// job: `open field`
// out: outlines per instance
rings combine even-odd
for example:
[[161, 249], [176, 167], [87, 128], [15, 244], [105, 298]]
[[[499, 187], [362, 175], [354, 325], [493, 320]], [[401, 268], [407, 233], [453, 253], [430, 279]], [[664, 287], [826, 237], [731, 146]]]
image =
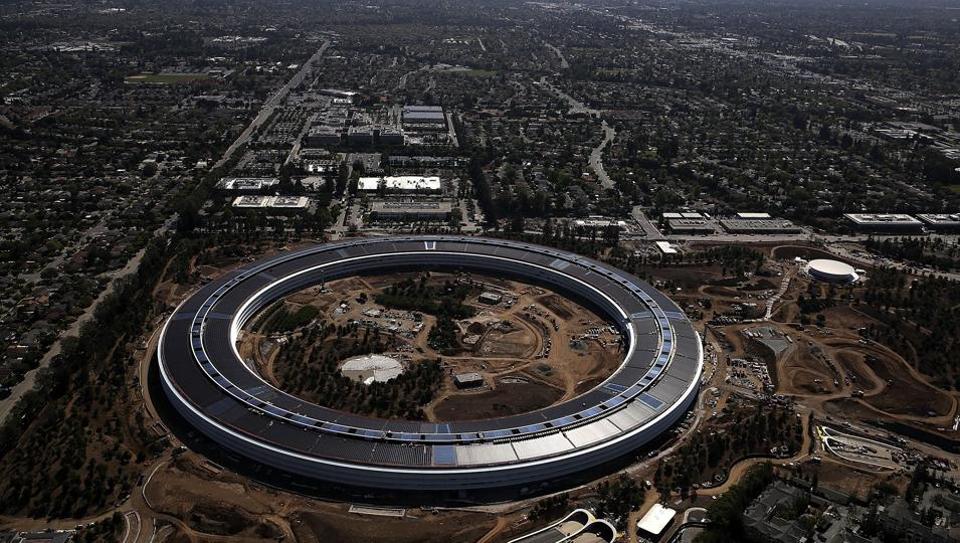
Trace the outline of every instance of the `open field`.
[[445, 543], [451, 541], [476, 541], [495, 524], [494, 516], [473, 513], [447, 512], [433, 518], [428, 511], [416, 511], [413, 513], [423, 518], [404, 518], [398, 519], [375, 516], [366, 516], [343, 514], [327, 514], [305, 513], [298, 518], [304, 523], [295, 530], [299, 540], [323, 542], [330, 541], [361, 541], [373, 543]]
[[124, 77], [124, 81], [129, 84], [157, 84], [162, 85], [186, 83], [209, 80], [210, 76], [204, 73], [146, 73]]
[[433, 407], [434, 418], [439, 421], [471, 420], [504, 416], [531, 411], [554, 404], [562, 397], [562, 391], [527, 378], [525, 382], [504, 382], [504, 379], [508, 380], [525, 379], [514, 374], [500, 380], [495, 389], [472, 393], [454, 394], [445, 397]]

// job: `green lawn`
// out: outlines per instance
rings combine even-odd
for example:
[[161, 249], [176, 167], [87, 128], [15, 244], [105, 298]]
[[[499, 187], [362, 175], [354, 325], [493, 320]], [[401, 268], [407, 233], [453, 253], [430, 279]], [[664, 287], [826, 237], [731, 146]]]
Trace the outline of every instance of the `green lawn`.
[[176, 84], [209, 79], [208, 75], [204, 73], [161, 73], [153, 74], [146, 73], [126, 77], [124, 82], [129, 83], [162, 84]]
[[469, 77], [473, 77], [486, 78], [494, 76], [497, 72], [493, 70], [475, 69], [472, 69], [455, 72]]

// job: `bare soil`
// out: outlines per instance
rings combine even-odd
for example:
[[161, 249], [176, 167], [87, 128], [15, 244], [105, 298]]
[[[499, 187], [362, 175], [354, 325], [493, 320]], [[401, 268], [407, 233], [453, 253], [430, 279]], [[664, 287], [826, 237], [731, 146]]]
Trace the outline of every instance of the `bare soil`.
[[522, 413], [550, 406], [563, 397], [563, 391], [528, 378], [528, 382], [498, 382], [495, 389], [449, 396], [439, 402], [433, 409], [436, 419], [444, 421], [473, 420], [505, 416]]
[[[355, 542], [376, 543], [444, 543], [464, 541], [476, 541], [495, 524], [494, 516], [480, 513], [454, 512], [445, 512], [434, 516], [424, 511], [413, 511], [418, 515], [423, 515], [424, 518], [396, 518], [358, 515], [346, 513], [342, 514], [328, 513], [323, 514], [307, 513], [300, 515], [303, 524], [294, 529], [300, 541], [301, 534], [311, 536], [316, 541], [326, 543], [351, 543]], [[304, 537], [305, 541], [312, 540]]]
[[[609, 332], [610, 324], [588, 309], [550, 290], [510, 280], [480, 275], [459, 276], [443, 273], [430, 273], [427, 279], [428, 284], [439, 286], [449, 281], [464, 280], [478, 282], [481, 289], [500, 292], [505, 301], [497, 305], [482, 304], [471, 294], [463, 303], [474, 308], [476, 315], [458, 322], [460, 347], [440, 353], [429, 345], [429, 332], [436, 322], [435, 316], [423, 313], [418, 322], [412, 313], [383, 307], [375, 303], [376, 293], [406, 279], [420, 280], [421, 273], [399, 273], [350, 277], [307, 288], [284, 298], [291, 312], [306, 304], [320, 309], [320, 319], [340, 325], [356, 322], [375, 322], [390, 339], [390, 352], [384, 354], [397, 357], [408, 365], [439, 358], [448, 376], [433, 401], [423, 407], [424, 414], [430, 421], [461, 420], [513, 414], [545, 407], [570, 398], [599, 384], [619, 366], [623, 355], [615, 335]], [[280, 388], [291, 389], [276, 377], [287, 374], [275, 365], [283, 363], [276, 355], [289, 341], [298, 341], [296, 335], [287, 334], [286, 344], [249, 330], [241, 340], [240, 353], [254, 361], [264, 377]], [[483, 391], [460, 390], [452, 384], [454, 374], [478, 372], [484, 377], [487, 389]], [[329, 348], [329, 344], [313, 347], [314, 354]], [[511, 376], [519, 376], [523, 383], [512, 382]], [[384, 330], [387, 326], [396, 327], [393, 333]]]

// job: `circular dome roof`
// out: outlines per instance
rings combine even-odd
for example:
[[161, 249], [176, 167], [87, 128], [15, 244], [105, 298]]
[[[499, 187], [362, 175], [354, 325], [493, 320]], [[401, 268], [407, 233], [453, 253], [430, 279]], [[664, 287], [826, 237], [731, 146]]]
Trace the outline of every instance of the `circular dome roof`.
[[854, 281], [857, 276], [855, 269], [848, 264], [840, 261], [829, 259], [816, 259], [808, 262], [808, 269], [811, 273], [826, 276], [838, 278], [849, 278]]

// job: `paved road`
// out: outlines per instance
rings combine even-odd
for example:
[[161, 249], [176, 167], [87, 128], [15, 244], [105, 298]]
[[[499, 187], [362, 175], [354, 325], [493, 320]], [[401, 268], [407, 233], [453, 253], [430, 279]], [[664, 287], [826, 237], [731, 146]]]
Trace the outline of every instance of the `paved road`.
[[[108, 274], [109, 283], [89, 307], [65, 330], [42, 358], [38, 368], [27, 373], [22, 381], [14, 387], [9, 397], [0, 401], [0, 424], [4, 421], [16, 403], [25, 393], [34, 387], [38, 370], [48, 367], [51, 362], [61, 351], [63, 338], [77, 335], [83, 325], [91, 320], [96, 309], [106, 296], [113, 292], [117, 280], [133, 273], [137, 270], [145, 250], [141, 250], [129, 260], [123, 268]], [[258, 115], [225, 152], [214, 167], [218, 167], [227, 161], [234, 152], [248, 142], [253, 131], [267, 120], [278, 105], [282, 103], [291, 90], [301, 84], [314, 67], [330, 45], [330, 41], [325, 41], [318, 50], [291, 78], [288, 82], [274, 93], [265, 103]], [[162, 236], [176, 223], [176, 216], [170, 218], [154, 232], [154, 236]]]
[[652, 241], [658, 241], [663, 240], [664, 236], [643, 211], [641, 206], [634, 206], [631, 213], [632, 218], [638, 223], [645, 233], [646, 239]]
[[583, 103], [558, 88], [551, 83], [544, 77], [537, 83], [566, 101], [570, 107], [569, 112], [575, 114], [584, 113], [594, 117], [599, 117], [600, 113], [600, 110], [588, 107]]
[[561, 65], [561, 69], [569, 69], [570, 65], [560, 49], [553, 45], [547, 42], [544, 42], [545, 46], [550, 49], [556, 54], [560, 61]]
[[264, 124], [270, 117], [276, 109], [286, 98], [291, 90], [300, 85], [313, 69], [330, 45], [327, 39], [321, 46], [300, 68], [291, 78], [288, 82], [275, 92], [263, 105], [257, 116], [253, 120], [234, 142], [228, 148], [220, 160], [214, 165], [214, 169], [220, 166], [228, 160], [236, 150], [247, 144], [255, 130]]
[[766, 309], [763, 320], [768, 322], [771, 318], [775, 304], [779, 301], [786, 292], [789, 286], [795, 272], [795, 271], [792, 267], [784, 271], [784, 272], [780, 287], [777, 292], [766, 301]]
[[604, 139], [592, 150], [589, 161], [589, 164], [596, 174], [601, 185], [606, 189], [613, 189], [615, 185], [606, 172], [602, 162], [602, 155], [605, 148], [613, 141], [616, 136], [616, 131], [608, 125], [607, 121], [603, 120], [601, 126], [604, 132]]
[[[590, 167], [596, 174], [601, 185], [606, 189], [613, 189], [615, 185], [606, 172], [602, 162], [602, 156], [604, 149], [616, 138], [616, 131], [603, 119], [601, 126], [604, 136], [600, 143], [592, 150], [589, 161]], [[600, 110], [588, 107], [582, 102], [560, 90], [544, 78], [540, 79], [539, 84], [568, 103], [570, 113], [584, 113], [594, 117], [599, 117]]]
[[124, 543], [137, 543], [139, 542], [142, 529], [141, 518], [138, 512], [134, 511], [131, 511], [124, 514], [123, 516], [125, 524], [125, 532], [122, 541]]
[[[114, 292], [118, 281], [136, 272], [145, 253], [145, 248], [139, 251], [132, 257], [123, 268], [104, 274], [110, 280], [98, 296], [74, 322], [65, 330], [61, 334], [42, 358], [37, 368], [26, 373], [23, 381], [14, 386], [9, 397], [0, 401], [0, 425], [4, 422], [16, 403], [23, 395], [34, 387], [37, 375], [40, 370], [48, 367], [54, 358], [61, 353], [63, 338], [78, 335], [82, 326], [91, 320], [96, 310], [105, 298]], [[154, 236], [163, 236], [176, 223], [176, 216], [173, 216], [163, 223], [161, 227], [154, 231]]]
[[429, 69], [429, 66], [423, 66], [405, 73], [401, 75], [396, 86], [396, 90], [400, 90], [405, 88], [409, 77], [417, 72], [422, 71]]
[[459, 147], [459, 143], [453, 119], [453, 113], [449, 111], [446, 115], [446, 120], [448, 128], [448, 133], [450, 140], [452, 146], [456, 148]]

